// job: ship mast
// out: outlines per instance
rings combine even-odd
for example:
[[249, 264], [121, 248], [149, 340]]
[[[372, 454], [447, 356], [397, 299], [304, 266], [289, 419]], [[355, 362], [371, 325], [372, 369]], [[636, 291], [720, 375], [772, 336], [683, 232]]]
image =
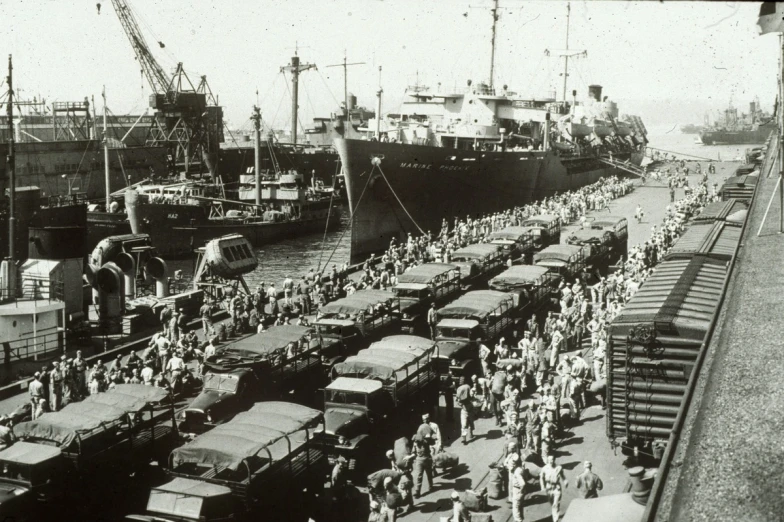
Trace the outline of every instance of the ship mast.
[[568, 61], [569, 57], [568, 53], [569, 47], [569, 40], [570, 18], [570, 3], [567, 3], [567, 15], [566, 38], [566, 44], [565, 48], [567, 52], [564, 56], [565, 60], [563, 77], [564, 75], [563, 94], [563, 100], [566, 104], [567, 83], [568, 71]]
[[[7, 119], [9, 130], [8, 152], [6, 161], [9, 181], [9, 217], [8, 222], [9, 226], [8, 247], [8, 261], [9, 269], [13, 272], [15, 264], [15, 191], [16, 187], [15, 168], [15, 149], [13, 115], [13, 100], [12, 57], [9, 53], [8, 62], [8, 73], [7, 80], [8, 88]], [[8, 286], [9, 296], [13, 297], [15, 294], [15, 278], [13, 275], [8, 282]]]
[[102, 92], [103, 102], [103, 141], [105, 172], [105, 190], [106, 194], [105, 198], [106, 212], [110, 211], [111, 198], [110, 179], [109, 151], [108, 146], [107, 121], [107, 111], [106, 100], [105, 85]]
[[257, 206], [261, 205], [260, 168], [260, 137], [261, 115], [259, 107], [254, 104], [252, 117], [251, 118], [254, 124], [254, 150], [255, 184], [255, 203]]
[[494, 71], [495, 49], [496, 42], [497, 22], [499, 18], [498, 13], [499, 6], [498, 5], [498, 0], [494, 0], [494, 7], [490, 10], [493, 18], [491, 44], [490, 74], [489, 77], [489, 87], [493, 89], [494, 81]]
[[366, 62], [361, 62], [347, 63], [347, 54], [344, 50], [344, 58], [343, 63], [339, 64], [335, 64], [326, 66], [327, 68], [334, 67], [342, 67], [344, 74], [344, 98], [346, 121], [346, 126], [348, 126], [350, 117], [349, 110], [349, 105], [347, 85], [347, 66], [362, 65]]
[[288, 71], [292, 73], [292, 110], [291, 135], [292, 143], [296, 145], [297, 141], [298, 102], [298, 88], [299, 74], [310, 69], [316, 69], [316, 64], [301, 64], [295, 48], [295, 55], [291, 58], [291, 62], [288, 66], [281, 67], [281, 72]]

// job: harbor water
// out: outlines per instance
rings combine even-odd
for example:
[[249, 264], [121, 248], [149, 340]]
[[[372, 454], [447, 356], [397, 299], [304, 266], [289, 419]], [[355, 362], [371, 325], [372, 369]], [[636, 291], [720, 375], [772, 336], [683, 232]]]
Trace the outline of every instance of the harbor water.
[[[310, 268], [328, 270], [334, 262], [339, 267], [344, 263], [348, 263], [350, 255], [349, 211], [345, 209], [339, 228], [326, 234], [318, 233], [293, 238], [256, 249], [259, 265], [254, 272], [246, 276], [247, 284], [253, 289], [262, 282], [266, 285], [273, 281], [278, 289], [287, 275], [295, 279], [308, 272]], [[744, 157], [746, 149], [754, 145], [729, 145], [707, 146], [696, 142], [698, 135], [682, 134], [678, 129], [668, 133], [667, 129], [652, 129], [653, 134], [649, 135], [650, 146], [657, 149], [674, 152], [678, 157], [697, 160], [701, 158], [726, 161]], [[193, 274], [194, 260], [179, 260], [168, 262], [171, 270], [182, 270], [185, 278]]]

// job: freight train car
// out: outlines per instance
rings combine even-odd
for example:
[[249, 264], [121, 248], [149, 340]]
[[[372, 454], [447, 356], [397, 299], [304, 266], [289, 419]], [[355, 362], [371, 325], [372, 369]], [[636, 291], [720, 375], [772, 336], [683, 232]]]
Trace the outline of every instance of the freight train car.
[[626, 452], [638, 450], [656, 456], [665, 446], [683, 402], [690, 377], [701, 351], [705, 349], [704, 342], [724, 290], [729, 265], [728, 261], [699, 255], [693, 257], [663, 261], [611, 324], [607, 357], [607, 434], [613, 444], [621, 445]]

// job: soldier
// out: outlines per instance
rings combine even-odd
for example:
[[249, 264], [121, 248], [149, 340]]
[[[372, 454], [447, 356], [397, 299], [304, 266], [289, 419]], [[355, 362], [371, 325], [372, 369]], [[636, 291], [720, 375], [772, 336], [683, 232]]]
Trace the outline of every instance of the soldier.
[[44, 387], [40, 379], [41, 375], [40, 372], [36, 372], [33, 380], [29, 383], [28, 389], [32, 410], [34, 413], [39, 402], [44, 396]]
[[50, 379], [51, 393], [51, 400], [50, 400], [52, 411], [58, 411], [61, 406], [63, 390], [63, 375], [61, 370], [59, 361], [53, 363], [54, 367], [49, 374]]
[[541, 426], [541, 455], [543, 459], [547, 459], [551, 454], [553, 448], [555, 436], [555, 427], [552, 421], [546, 417]]
[[526, 413], [526, 449], [539, 454], [541, 442], [541, 433], [542, 425], [541, 418], [537, 410], [535, 401], [532, 398], [529, 402], [529, 407]]
[[468, 510], [461, 500], [458, 492], [454, 491], [451, 495], [451, 499], [453, 504], [452, 511], [453, 515], [449, 518], [449, 522], [471, 522], [471, 516]]
[[474, 427], [472, 398], [473, 394], [469, 384], [463, 384], [458, 388], [456, 393], [458, 401], [461, 407], [461, 428], [462, 442], [464, 445], [473, 440], [473, 431]]
[[523, 470], [521, 462], [518, 460], [512, 474], [511, 486], [512, 492], [511, 500], [512, 504], [512, 512], [514, 522], [522, 522], [524, 519], [523, 507], [525, 487], [526, 483], [523, 474]]
[[584, 471], [576, 479], [575, 484], [582, 494], [584, 499], [594, 498], [598, 498], [598, 490], [603, 490], [603, 483], [600, 477], [592, 472], [592, 463], [589, 461], [584, 461]]
[[431, 450], [429, 445], [425, 442], [423, 438], [417, 435], [413, 439], [415, 445], [414, 450], [415, 459], [413, 465], [415, 498], [420, 498], [423, 480], [423, 475], [427, 477], [428, 481], [428, 490], [433, 490], [433, 477], [432, 470], [433, 466]]
[[508, 473], [508, 485], [507, 489], [508, 495], [508, 502], [513, 504], [513, 475], [516, 468], [520, 466], [521, 459], [517, 449], [517, 445], [515, 441], [510, 441], [508, 448], [509, 453], [504, 461], [504, 466]]
[[568, 487], [568, 483], [565, 479], [562, 467], [555, 464], [555, 456], [549, 455], [546, 460], [546, 464], [542, 469], [540, 475], [540, 481], [541, 489], [547, 493], [549, 501], [551, 504], [553, 522], [558, 522], [562, 493], [562, 489]]
[[427, 322], [430, 330], [431, 340], [435, 340], [436, 336], [436, 332], [437, 316], [436, 312], [435, 303], [433, 302], [430, 307], [427, 313]]

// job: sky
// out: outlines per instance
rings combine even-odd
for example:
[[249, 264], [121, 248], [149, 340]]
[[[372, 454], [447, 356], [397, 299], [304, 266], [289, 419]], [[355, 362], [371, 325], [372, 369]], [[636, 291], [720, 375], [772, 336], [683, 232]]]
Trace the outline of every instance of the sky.
[[[490, 73], [491, 0], [127, 0], [155, 57], [168, 74], [181, 61], [195, 84], [205, 74], [233, 129], [249, 129], [252, 106], [258, 102], [266, 125], [289, 127], [291, 115], [290, 76], [280, 71], [296, 50], [302, 61], [318, 67], [300, 74], [300, 122], [307, 127], [314, 116], [329, 116], [343, 100], [343, 67], [327, 67], [346, 61], [364, 63], [348, 67], [348, 90], [358, 96], [359, 104], [375, 109], [378, 86], [383, 88], [382, 113], [399, 110], [406, 86], [417, 83], [449, 90], [464, 88], [467, 80], [487, 81]], [[621, 113], [638, 114], [650, 125], [701, 122], [705, 112], [724, 108], [731, 102], [744, 110], [756, 95], [764, 107], [772, 109], [776, 94], [779, 46], [777, 35], [757, 35], [758, 2], [660, 2], [572, 1], [568, 48], [587, 50], [587, 57], [571, 59], [567, 91], [578, 90], [578, 99], [586, 94], [588, 84], [602, 84], [606, 95], [619, 103]], [[101, 108], [100, 94], [105, 84], [108, 108], [115, 114], [142, 113], [151, 93], [110, 0], [89, 0], [0, 0], [0, 51], [14, 56], [14, 83], [21, 98], [43, 97], [48, 101], [77, 101], [93, 95]], [[563, 58], [546, 56], [544, 51], [565, 48], [567, 20], [567, 2], [499, 0], [494, 83], [525, 95], [563, 94]]]

